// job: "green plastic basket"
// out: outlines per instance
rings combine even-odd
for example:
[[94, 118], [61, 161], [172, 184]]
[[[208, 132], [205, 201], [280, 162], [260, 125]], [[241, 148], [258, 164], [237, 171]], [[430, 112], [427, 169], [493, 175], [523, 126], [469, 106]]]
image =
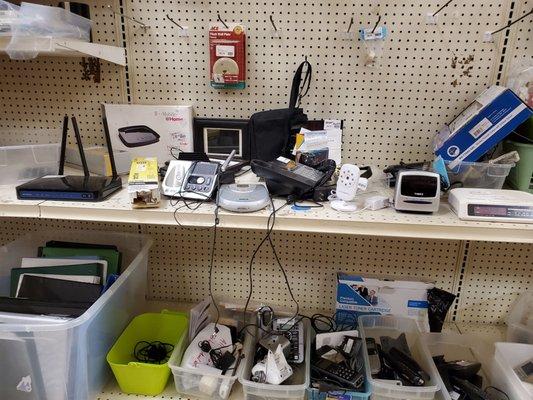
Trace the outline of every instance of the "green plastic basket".
[[164, 390], [170, 375], [170, 370], [167, 363], [159, 364], [153, 364], [138, 362], [134, 356], [134, 349], [136, 344], [141, 341], [153, 342], [158, 341], [175, 345], [174, 351], [182, 354], [186, 343], [186, 337], [188, 330], [188, 318], [186, 314], [164, 310], [160, 313], [150, 313], [142, 314], [134, 318], [122, 333], [107, 355], [107, 360], [114, 374], [122, 392], [128, 394], [136, 394], [154, 396], [159, 394]]
[[506, 152], [511, 151], [517, 151], [520, 157], [520, 161], [516, 165], [510, 172], [507, 181], [511, 186], [519, 190], [533, 193], [533, 144], [529, 144], [510, 141], [504, 141], [504, 149]]

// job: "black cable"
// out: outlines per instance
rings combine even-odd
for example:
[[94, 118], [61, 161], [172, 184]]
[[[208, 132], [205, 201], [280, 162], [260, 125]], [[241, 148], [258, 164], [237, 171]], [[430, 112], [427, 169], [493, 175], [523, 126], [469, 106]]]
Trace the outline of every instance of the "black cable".
[[[294, 316], [290, 319], [284, 324], [280, 327], [281, 329], [296, 317], [299, 313], [299, 304], [295, 298], [292, 291], [285, 269], [281, 263], [270, 234], [268, 236], [268, 240], [279, 268], [284, 278], [286, 286], [292, 300], [296, 305], [296, 310]], [[272, 197], [270, 197], [272, 209], [273, 209], [273, 221], [272, 228], [275, 223], [276, 211]]]
[[216, 318], [214, 330], [218, 332], [217, 324], [218, 324], [220, 318], [220, 314], [219, 310], [218, 305], [215, 300], [212, 289], [212, 273], [214, 260], [214, 256], [216, 247], [217, 231], [217, 227], [219, 223], [219, 219], [218, 215], [219, 209], [219, 196], [220, 182], [217, 178], [217, 191], [215, 209], [214, 213], [215, 219], [213, 229], [213, 239], [210, 259], [209, 270], [209, 281], [208, 286], [209, 294], [212, 303], [215, 308], [216, 312]]
[[449, 5], [453, 0], [448, 0], [445, 4], [438, 9], [432, 16], [434, 17], [441, 11]]
[[491, 35], [493, 35], [502, 31], [510, 27], [533, 13], [533, 7], [530, 11], [514, 21], [511, 22], [505, 26], [495, 31], [491, 32]]
[[[135, 344], [134, 350], [134, 356], [138, 361], [146, 363], [157, 364], [163, 364], [168, 359], [174, 348], [172, 344], [156, 341], [151, 342], [145, 341], [140, 341]], [[143, 348], [138, 346], [143, 345]]]
[[315, 205], [309, 205], [298, 203], [298, 201], [294, 201], [294, 203], [293, 204], [298, 207], [318, 208], [323, 208], [324, 206], [324, 205], [320, 203], [313, 200], [305, 200], [307, 201], [314, 204]]
[[[257, 254], [263, 245], [268, 239], [274, 227], [275, 217], [271, 226], [270, 222], [275, 213], [284, 207], [289, 203], [285, 203], [276, 210], [274, 207], [271, 213], [268, 218], [267, 223], [267, 230], [266, 234], [261, 241], [254, 251], [250, 260], [248, 271], [249, 285], [249, 291], [243, 312], [243, 325], [246, 325], [246, 314], [253, 292], [253, 263]], [[273, 201], [271, 197], [271, 203], [273, 207]]]

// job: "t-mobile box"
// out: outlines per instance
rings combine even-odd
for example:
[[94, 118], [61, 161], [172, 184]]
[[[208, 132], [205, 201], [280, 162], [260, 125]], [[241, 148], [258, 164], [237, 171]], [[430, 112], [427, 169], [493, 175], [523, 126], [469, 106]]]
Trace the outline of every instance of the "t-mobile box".
[[132, 158], [140, 157], [145, 158], [156, 157], [161, 166], [180, 151], [193, 151], [193, 111], [192, 106], [148, 105], [102, 104], [103, 113], [110, 135], [113, 151], [121, 151], [128, 152]]
[[405, 317], [410, 317], [416, 320], [422, 328], [429, 330], [428, 313], [427, 290], [433, 288], [435, 284], [415, 281], [389, 280], [383, 280], [342, 273], [338, 273], [337, 278], [336, 321], [339, 326], [354, 326], [358, 316], [371, 314], [378, 315], [386, 315], [390, 314]]
[[458, 116], [435, 136], [435, 154], [450, 162], [449, 167], [454, 168], [464, 161], [475, 162], [512, 132], [515, 128], [533, 115], [533, 110], [527, 106], [524, 102], [509, 89], [499, 86], [491, 86], [482, 93]]

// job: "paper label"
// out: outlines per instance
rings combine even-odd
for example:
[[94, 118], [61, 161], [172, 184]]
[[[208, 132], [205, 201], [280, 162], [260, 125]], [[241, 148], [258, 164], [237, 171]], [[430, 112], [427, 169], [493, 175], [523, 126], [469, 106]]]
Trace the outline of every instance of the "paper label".
[[470, 129], [469, 133], [476, 139], [488, 129], [492, 126], [492, 124], [487, 118], [483, 118], [482, 120], [471, 129]]
[[235, 55], [235, 47], [233, 46], [220, 45], [216, 46], [216, 56], [219, 57], [234, 57]]

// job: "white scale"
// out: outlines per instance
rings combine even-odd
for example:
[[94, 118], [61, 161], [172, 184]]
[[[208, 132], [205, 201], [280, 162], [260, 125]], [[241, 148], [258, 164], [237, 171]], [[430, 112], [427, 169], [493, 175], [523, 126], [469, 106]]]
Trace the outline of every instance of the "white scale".
[[525, 192], [513, 190], [491, 189], [459, 188], [451, 189], [448, 200], [451, 207], [461, 220], [470, 220], [500, 222], [527, 223], [533, 223], [533, 194]]

